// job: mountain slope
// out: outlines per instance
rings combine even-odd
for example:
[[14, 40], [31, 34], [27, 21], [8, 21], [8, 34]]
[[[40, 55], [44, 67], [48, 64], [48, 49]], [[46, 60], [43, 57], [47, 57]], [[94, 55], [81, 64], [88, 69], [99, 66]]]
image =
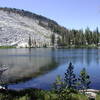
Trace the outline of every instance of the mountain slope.
[[[59, 31], [61, 27], [54, 21], [51, 20], [42, 16], [34, 14], [30, 12], [22, 10], [9, 8], [0, 8], [0, 45], [3, 46], [14, 46], [12, 45], [19, 46], [24, 46], [22, 47], [28, 46], [29, 38], [30, 36], [31, 38], [32, 44], [33, 46], [37, 46], [40, 47], [45, 45], [50, 46], [51, 44], [51, 35], [54, 34], [55, 34], [55, 38], [56, 37], [60, 36], [60, 31]], [[59, 30], [56, 29], [58, 28]], [[58, 31], [55, 31], [56, 30]]]

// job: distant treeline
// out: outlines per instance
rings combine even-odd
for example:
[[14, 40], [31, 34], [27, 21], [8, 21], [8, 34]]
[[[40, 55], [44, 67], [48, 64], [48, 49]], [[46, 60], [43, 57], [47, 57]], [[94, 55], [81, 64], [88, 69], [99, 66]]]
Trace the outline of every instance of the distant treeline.
[[[18, 9], [14, 8], [10, 8], [4, 7], [6, 8], [0, 8], [0, 10], [7, 11], [9, 13], [13, 12], [14, 13], [18, 14], [24, 17], [24, 16], [34, 19], [38, 21], [38, 24], [47, 29], [50, 29], [53, 33], [51, 37], [51, 41], [52, 45], [58, 44], [56, 45], [61, 46], [77, 46], [75, 47], [84, 46], [90, 45], [94, 46], [98, 46], [100, 41], [100, 36], [99, 32], [98, 27], [93, 31], [92, 31], [87, 27], [88, 28], [83, 31], [84, 30], [78, 30], [72, 29], [70, 30], [66, 28], [61, 26], [56, 22], [43, 16], [32, 13], [28, 11]], [[55, 37], [55, 33], [58, 34], [58, 37]]]
[[[91, 47], [95, 46], [99, 46], [100, 40], [100, 34], [98, 28], [98, 27], [93, 31], [91, 31], [88, 27], [85, 31], [81, 30], [73, 30], [75, 29], [71, 30], [65, 30], [67, 31], [62, 33], [64, 34], [61, 34], [61, 37], [58, 37], [57, 42], [58, 45], [61, 46], [74, 46], [78, 47], [83, 46], [93, 46]], [[53, 35], [51, 38], [53, 42], [55, 38], [54, 39], [55, 36]]]

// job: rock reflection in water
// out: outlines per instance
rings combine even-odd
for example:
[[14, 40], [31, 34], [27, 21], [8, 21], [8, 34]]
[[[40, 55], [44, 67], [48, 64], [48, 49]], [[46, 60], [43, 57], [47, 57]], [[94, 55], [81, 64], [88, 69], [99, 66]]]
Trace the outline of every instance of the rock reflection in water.
[[4, 53], [0, 54], [1, 58], [0, 56], [0, 61], [3, 65], [4, 64], [8, 65], [9, 69], [5, 72], [3, 74], [2, 78], [4, 78], [5, 76], [6, 80], [7, 81], [8, 81], [12, 82], [17, 80], [21, 80], [22, 78], [22, 81], [29, 78], [36, 77], [42, 74], [46, 73], [52, 69], [56, 67], [56, 63], [53, 57], [54, 56], [46, 56], [46, 52], [47, 53], [49, 52], [45, 49], [46, 50], [42, 49], [7, 49], [9, 50], [5, 50], [1, 51]]
[[[10, 81], [12, 80], [14, 82], [17, 80], [15, 79], [20, 79], [21, 81], [29, 79], [28, 81], [23, 82], [19, 82], [16, 84], [11, 85], [10, 83], [9, 88], [14, 89], [20, 89], [32, 87], [45, 89], [49, 89], [51, 88], [53, 83], [57, 76], [57, 75], [61, 75], [63, 78], [66, 68], [70, 61], [72, 62], [75, 68], [75, 73], [78, 75], [81, 69], [85, 67], [91, 77], [92, 85], [91, 83], [91, 88], [100, 89], [100, 67], [100, 49], [61, 49], [39, 48], [27, 49], [29, 48], [24, 49], [20, 48], [22, 49], [0, 49], [0, 63], [5, 64], [6, 64], [10, 67], [9, 68], [5, 73], [4, 71], [3, 78], [9, 79], [7, 80]], [[33, 78], [31, 79], [29, 78]]]

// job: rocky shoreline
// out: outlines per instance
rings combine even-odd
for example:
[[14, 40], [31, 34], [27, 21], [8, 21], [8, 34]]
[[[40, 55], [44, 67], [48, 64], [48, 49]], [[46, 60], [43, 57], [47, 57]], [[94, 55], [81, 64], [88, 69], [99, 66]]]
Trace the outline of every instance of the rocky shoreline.
[[84, 92], [87, 97], [91, 100], [93, 100], [91, 99], [95, 100], [98, 93], [100, 93], [100, 90], [92, 89], [89, 89], [85, 90], [79, 90], [80, 94], [82, 92]]

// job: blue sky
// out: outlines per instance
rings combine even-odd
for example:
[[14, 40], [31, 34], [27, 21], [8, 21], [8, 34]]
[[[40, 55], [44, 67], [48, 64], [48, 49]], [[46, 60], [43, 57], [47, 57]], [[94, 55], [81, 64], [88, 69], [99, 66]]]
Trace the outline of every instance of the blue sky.
[[93, 30], [98, 26], [99, 30], [100, 28], [100, 0], [0, 0], [0, 6], [3, 7], [9, 7], [22, 9], [30, 11], [49, 18], [54, 20], [60, 24], [61, 25], [71, 29], [73, 28], [76, 29], [84, 29], [88, 26], [89, 28]]

